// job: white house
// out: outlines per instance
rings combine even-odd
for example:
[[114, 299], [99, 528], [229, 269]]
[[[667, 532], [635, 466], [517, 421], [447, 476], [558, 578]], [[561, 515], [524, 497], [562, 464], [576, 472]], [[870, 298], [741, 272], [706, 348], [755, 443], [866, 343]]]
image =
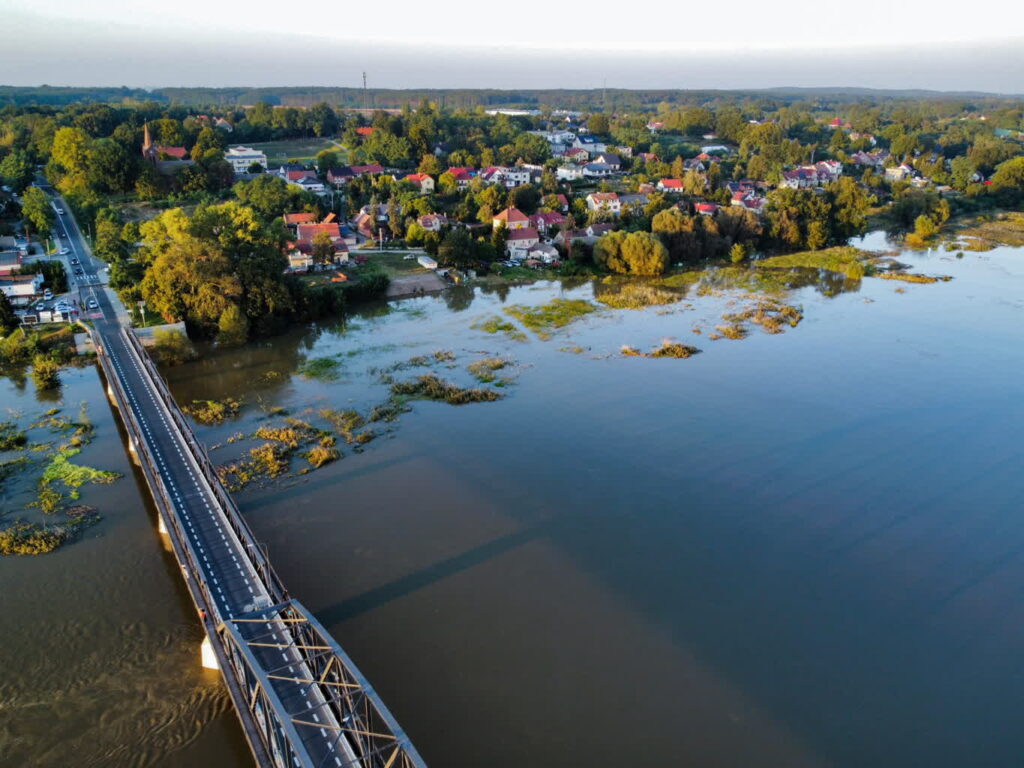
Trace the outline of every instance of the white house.
[[23, 306], [31, 303], [34, 297], [43, 293], [42, 286], [44, 279], [42, 274], [34, 275], [10, 275], [0, 276], [0, 290], [10, 301], [12, 305]]
[[613, 167], [604, 163], [589, 163], [582, 167], [583, 177], [593, 179], [610, 177], [614, 171]]
[[531, 227], [525, 227], [508, 231], [508, 239], [506, 243], [506, 252], [509, 257], [522, 259], [526, 257], [529, 250], [539, 244], [539, 235], [536, 229]]
[[620, 215], [621, 211], [621, 202], [617, 193], [611, 192], [596, 192], [588, 195], [586, 201], [588, 210], [608, 213], [616, 217]]
[[571, 146], [587, 150], [591, 156], [602, 153], [607, 151], [607, 145], [603, 142], [591, 135], [581, 135], [577, 137]]
[[315, 194], [323, 194], [327, 191], [323, 182], [319, 180], [316, 176], [310, 175], [293, 181], [289, 179], [288, 184], [299, 187], [305, 191]]
[[583, 169], [576, 165], [570, 164], [556, 169], [556, 176], [558, 180], [569, 180], [569, 181], [582, 179], [584, 176]]
[[235, 173], [246, 173], [253, 163], [259, 163], [265, 170], [267, 167], [267, 158], [265, 153], [248, 147], [240, 146], [236, 146], [228, 149], [225, 153], [225, 160], [231, 164]]

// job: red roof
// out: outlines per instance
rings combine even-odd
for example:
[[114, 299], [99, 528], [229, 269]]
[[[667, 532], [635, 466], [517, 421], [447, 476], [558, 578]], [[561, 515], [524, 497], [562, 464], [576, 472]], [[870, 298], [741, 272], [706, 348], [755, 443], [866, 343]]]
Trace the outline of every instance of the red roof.
[[524, 222], [530, 220], [527, 216], [516, 208], [512, 207], [502, 211], [494, 217], [494, 221], [502, 221], [507, 223]]
[[359, 175], [375, 173], [382, 173], [384, 169], [380, 164], [370, 164], [366, 165], [350, 166], [350, 170], [356, 175]]
[[600, 202], [613, 202], [619, 200], [617, 193], [611, 192], [595, 192], [589, 196], [594, 200]]
[[682, 181], [679, 179], [670, 178], [672, 179], [661, 179], [660, 184], [663, 188], [676, 189], [682, 189]]
[[316, 177], [314, 171], [302, 169], [304, 170], [290, 170], [286, 171], [286, 179], [289, 181], [297, 181], [312, 176]]
[[365, 137], [371, 135], [375, 129], [372, 127], [360, 127], [356, 129], [357, 134]]
[[185, 147], [176, 147], [156, 146], [157, 154], [162, 153], [179, 160], [185, 159], [188, 155], [188, 152]]
[[427, 180], [432, 180], [429, 174], [421, 173], [415, 174], [410, 174], [404, 177], [403, 181], [408, 181], [415, 184], [419, 185], [423, 182]]
[[312, 243], [315, 236], [321, 232], [325, 232], [333, 239], [340, 239], [340, 226], [336, 223], [331, 223], [309, 224], [304, 223], [297, 226], [297, 235], [300, 242]]
[[298, 213], [288, 213], [284, 214], [284, 221], [286, 225], [294, 225], [312, 223], [316, 221], [316, 218], [315, 214], [307, 212], [300, 212]]
[[532, 227], [526, 227], [512, 230], [508, 233], [508, 240], [513, 241], [533, 239], [540, 239], [536, 229]]

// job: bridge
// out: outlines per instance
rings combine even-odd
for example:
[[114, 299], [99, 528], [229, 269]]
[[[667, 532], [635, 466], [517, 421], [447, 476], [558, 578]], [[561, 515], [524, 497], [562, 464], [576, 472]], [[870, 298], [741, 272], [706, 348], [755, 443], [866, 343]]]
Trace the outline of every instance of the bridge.
[[160, 531], [166, 534], [206, 634], [203, 644], [204, 665], [219, 668], [256, 762], [262, 768], [308, 768], [356, 766], [360, 768], [425, 768], [425, 763], [364, 676], [312, 613], [289, 595], [216, 472], [206, 450], [195, 437], [147, 352], [130, 329], [123, 327], [106, 292], [96, 286], [98, 272], [71, 214], [60, 214], [56, 229], [86, 273], [78, 288], [84, 305], [93, 302], [91, 335], [110, 396], [128, 433], [129, 449], [140, 466], [158, 509]]

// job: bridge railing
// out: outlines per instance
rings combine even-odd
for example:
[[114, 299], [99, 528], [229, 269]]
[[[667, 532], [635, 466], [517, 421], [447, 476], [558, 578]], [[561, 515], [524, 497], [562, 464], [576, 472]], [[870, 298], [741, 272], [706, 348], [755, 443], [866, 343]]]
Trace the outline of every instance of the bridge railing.
[[122, 328], [121, 332], [129, 346], [135, 351], [162, 402], [185, 441], [188, 448], [200, 469], [207, 484], [220, 504], [229, 523], [241, 542], [250, 561], [275, 602], [284, 600], [287, 596], [286, 589], [270, 564], [265, 547], [257, 541], [234, 501], [214, 469], [214, 465], [205, 448], [197, 439], [148, 353], [133, 332]]
[[[302, 660], [301, 666], [286, 661], [279, 670], [264, 672], [266, 680], [249, 680], [251, 701], [257, 701], [276, 680], [301, 685], [305, 691], [316, 690], [315, 704], [305, 704], [302, 709], [288, 711], [289, 725], [298, 735], [307, 729], [329, 728], [334, 731], [333, 741], [337, 754], [347, 756], [345, 765], [361, 768], [426, 768], [426, 764], [368, 681], [329, 633], [300, 602], [290, 601], [229, 620], [217, 630], [223, 635], [231, 658], [251, 657], [251, 647], [270, 644], [277, 649], [297, 654]], [[269, 623], [276, 627], [285, 624], [289, 630], [287, 644], [270, 640], [280, 635], [270, 629], [263, 636], [246, 629]], [[306, 670], [308, 677], [297, 677], [292, 667]], [[311, 697], [303, 695], [300, 702]]]

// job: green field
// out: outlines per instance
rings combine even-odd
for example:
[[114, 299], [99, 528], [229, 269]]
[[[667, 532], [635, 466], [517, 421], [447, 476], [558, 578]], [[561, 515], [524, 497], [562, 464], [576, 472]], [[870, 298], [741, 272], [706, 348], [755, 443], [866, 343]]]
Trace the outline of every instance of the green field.
[[326, 149], [336, 151], [342, 164], [346, 163], [347, 153], [344, 149], [328, 139], [316, 138], [297, 139], [254, 143], [250, 145], [254, 148], [264, 152], [267, 156], [269, 166], [279, 166], [292, 160], [301, 163], [308, 163], [313, 161], [318, 153]]

